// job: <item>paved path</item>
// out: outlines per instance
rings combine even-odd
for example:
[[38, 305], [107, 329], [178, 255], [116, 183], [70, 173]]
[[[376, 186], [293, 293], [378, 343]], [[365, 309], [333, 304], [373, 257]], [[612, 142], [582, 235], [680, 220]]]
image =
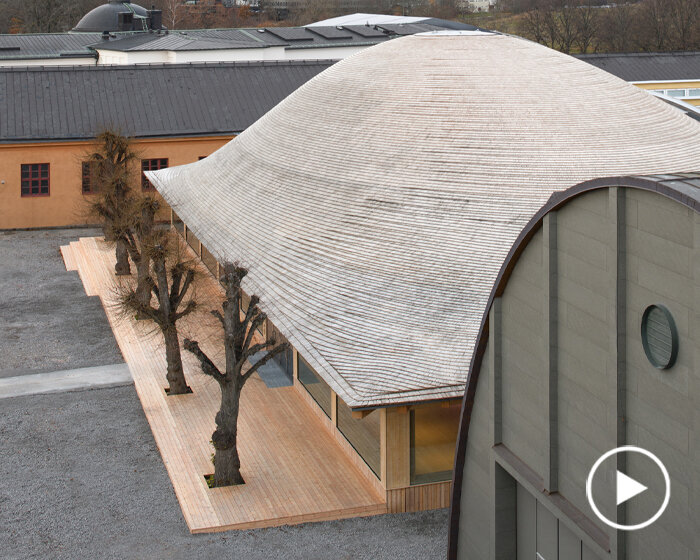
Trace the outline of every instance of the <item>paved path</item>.
[[37, 394], [61, 392], [99, 387], [118, 386], [134, 383], [127, 363], [111, 365], [81, 368], [48, 373], [33, 374], [4, 378], [0, 378], [0, 399], [5, 398]]

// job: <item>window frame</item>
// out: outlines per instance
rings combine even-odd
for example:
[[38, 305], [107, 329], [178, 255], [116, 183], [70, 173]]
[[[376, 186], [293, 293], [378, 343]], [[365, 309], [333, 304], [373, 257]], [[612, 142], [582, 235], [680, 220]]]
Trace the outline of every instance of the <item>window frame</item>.
[[[20, 164], [20, 196], [29, 198], [40, 197], [49, 197], [51, 191], [50, 187], [51, 177], [50, 163], [46, 162], [41, 163], [24, 163]], [[46, 166], [47, 174], [46, 180], [47, 182], [46, 188], [47, 190], [46, 194], [41, 192], [42, 185], [38, 184], [38, 192], [33, 192], [32, 181], [40, 181], [43, 179], [42, 175], [42, 166]], [[38, 176], [34, 178], [32, 167], [37, 165], [38, 169]], [[25, 193], [25, 181], [29, 181], [29, 192]], [[24, 176], [25, 168], [28, 168], [29, 176], [26, 180]]]
[[[156, 190], [152, 183], [147, 178], [145, 175], [145, 171], [154, 171], [167, 168], [169, 167], [169, 158], [146, 158], [141, 160], [141, 188], [143, 192], [155, 192]], [[153, 162], [158, 162], [154, 168]]]
[[95, 162], [90, 160], [86, 160], [81, 162], [81, 193], [84, 195], [96, 194], [98, 192], [94, 187], [93, 180], [94, 182], [94, 174]]

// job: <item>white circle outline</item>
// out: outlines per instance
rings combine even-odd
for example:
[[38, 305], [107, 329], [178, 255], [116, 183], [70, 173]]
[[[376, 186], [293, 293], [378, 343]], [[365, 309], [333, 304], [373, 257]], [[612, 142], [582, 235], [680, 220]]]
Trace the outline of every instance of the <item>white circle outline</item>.
[[[670, 500], [670, 477], [666, 468], [659, 458], [649, 451], [640, 447], [628, 445], [612, 449], [604, 454], [595, 462], [588, 475], [586, 486], [586, 495], [589, 503], [594, 512], [599, 519], [608, 525], [619, 530], [632, 531], [642, 529], [654, 523], [664, 512]], [[595, 473], [602, 463], [608, 458], [618, 453], [627, 451], [640, 453], [652, 459], [661, 470], [665, 480], [666, 488], [665, 497], [663, 502], [656, 514], [646, 521], [635, 525], [621, 525], [610, 520], [603, 515], [595, 504], [592, 497], [592, 480]]]

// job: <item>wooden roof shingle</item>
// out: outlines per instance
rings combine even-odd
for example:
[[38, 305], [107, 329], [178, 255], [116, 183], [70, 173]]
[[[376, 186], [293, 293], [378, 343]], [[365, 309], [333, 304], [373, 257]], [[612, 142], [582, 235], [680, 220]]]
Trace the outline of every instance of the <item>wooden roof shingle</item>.
[[244, 288], [258, 294], [271, 320], [349, 406], [360, 408], [461, 396], [483, 313], [502, 263], [524, 226], [553, 193], [594, 177], [700, 170], [700, 124], [642, 90], [577, 59], [515, 37], [471, 32], [412, 36], [387, 42], [345, 59], [309, 81], [234, 140], [201, 162], [150, 173], [153, 184], [218, 260], [238, 260], [250, 269]]

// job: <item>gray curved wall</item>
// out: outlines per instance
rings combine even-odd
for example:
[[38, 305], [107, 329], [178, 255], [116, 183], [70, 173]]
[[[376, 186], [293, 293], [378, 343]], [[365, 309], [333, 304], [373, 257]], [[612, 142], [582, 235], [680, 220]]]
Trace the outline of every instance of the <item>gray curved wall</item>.
[[[533, 541], [544, 540], [545, 560], [606, 558], [643, 560], [700, 558], [700, 436], [700, 349], [700, 213], [659, 194], [631, 188], [600, 189], [579, 196], [544, 217], [543, 224], [522, 252], [500, 297], [494, 299], [489, 318], [489, 337], [479, 375], [468, 434], [460, 501], [458, 557], [473, 560], [500, 558], [535, 558]], [[670, 470], [672, 495], [668, 510], [648, 529], [627, 533], [613, 531], [596, 518], [585, 497], [585, 482], [589, 469], [601, 454], [620, 445], [637, 445], [655, 453]], [[677, 364], [665, 371], [654, 368], [645, 357], [640, 335], [640, 321], [645, 307], [659, 302], [667, 306], [674, 316], [680, 336]], [[650, 490], [622, 508], [615, 508], [613, 482], [593, 490], [604, 513], [622, 523], [639, 522], [664, 492], [652, 464], [631, 457], [614, 466], [650, 486]], [[557, 540], [550, 543], [531, 522], [535, 518], [553, 526]]]

